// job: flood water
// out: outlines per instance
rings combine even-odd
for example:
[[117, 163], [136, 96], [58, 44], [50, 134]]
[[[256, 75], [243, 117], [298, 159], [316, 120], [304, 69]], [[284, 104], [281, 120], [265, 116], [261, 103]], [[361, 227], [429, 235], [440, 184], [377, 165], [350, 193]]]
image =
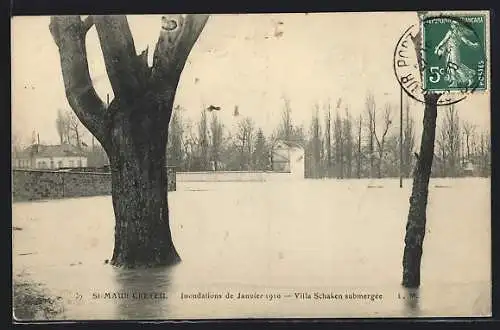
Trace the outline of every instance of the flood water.
[[298, 182], [197, 183], [178, 183], [178, 191], [169, 193], [173, 240], [183, 261], [175, 267], [143, 270], [116, 269], [104, 263], [113, 253], [114, 216], [110, 196], [45, 201], [13, 204], [13, 225], [22, 229], [13, 231], [13, 278], [42, 283], [51, 295], [61, 296], [63, 309], [60, 318], [70, 320], [101, 319], [159, 319], [311, 317], [374, 317], [491, 316], [491, 286], [490, 181], [485, 179], [457, 179], [452, 180], [431, 180], [427, 227], [422, 264], [422, 284], [419, 290], [410, 294], [400, 286], [402, 269], [401, 264], [411, 182], [406, 180], [401, 190], [398, 180], [306, 180]]

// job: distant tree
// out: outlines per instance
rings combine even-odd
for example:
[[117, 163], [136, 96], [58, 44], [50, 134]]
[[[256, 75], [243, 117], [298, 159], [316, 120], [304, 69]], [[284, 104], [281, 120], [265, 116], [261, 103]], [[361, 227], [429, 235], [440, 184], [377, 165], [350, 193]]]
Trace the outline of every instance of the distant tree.
[[438, 132], [437, 134], [436, 141], [436, 152], [438, 156], [437, 159], [440, 164], [440, 169], [439, 176], [444, 177], [448, 176], [447, 175], [447, 155], [448, 157], [447, 150], [447, 135], [446, 130], [441, 127]]
[[196, 161], [196, 153], [198, 149], [197, 144], [198, 146], [198, 139], [193, 130], [193, 124], [189, 119], [183, 122], [183, 127], [182, 144], [184, 152], [185, 158], [185, 162], [183, 168], [184, 170], [189, 171], [194, 170], [193, 166]]
[[478, 162], [480, 167], [480, 176], [487, 177], [491, 175], [491, 168], [490, 164], [491, 160], [491, 139], [488, 130], [484, 130], [480, 135], [479, 156]]
[[410, 105], [407, 101], [405, 109], [406, 110], [405, 117], [405, 127], [403, 131], [403, 169], [405, 177], [410, 177], [414, 156], [413, 158], [414, 153], [415, 143], [415, 122], [414, 118], [410, 114]]
[[198, 123], [198, 159], [200, 168], [203, 172], [209, 170], [209, 151], [208, 122], [205, 107], [201, 111], [200, 119]]
[[255, 141], [255, 145], [253, 153], [253, 162], [255, 166], [255, 169], [261, 171], [268, 170], [270, 165], [269, 162], [269, 148], [267, 143], [266, 138], [261, 127], [257, 131]]
[[281, 122], [277, 132], [277, 138], [282, 140], [289, 141], [291, 140], [293, 131], [293, 125], [291, 117], [292, 108], [291, 110], [290, 100], [285, 96], [286, 97], [283, 97], [284, 102], [284, 106], [281, 115]]
[[85, 131], [84, 127], [81, 123], [79, 118], [73, 113], [69, 113], [69, 135], [70, 139], [69, 141], [78, 148], [81, 149], [82, 147], [82, 139], [84, 135], [84, 131]]
[[346, 174], [348, 178], [352, 178], [353, 155], [354, 154], [353, 149], [354, 144], [353, 141], [352, 122], [352, 118], [349, 112], [348, 107], [345, 110], [345, 117], [343, 121], [343, 125], [344, 147], [344, 151], [346, 167]]
[[223, 126], [222, 122], [218, 118], [217, 114], [213, 113], [212, 118], [210, 125], [210, 138], [211, 142], [210, 144], [211, 156], [210, 158], [213, 163], [214, 169], [216, 171], [220, 169], [221, 157], [222, 150], [223, 146]]
[[447, 172], [449, 176], [453, 177], [457, 177], [459, 173], [459, 167], [460, 163], [459, 161], [460, 139], [461, 134], [460, 125], [460, 121], [458, 112], [453, 105], [449, 105], [444, 111], [445, 115], [441, 128], [444, 132], [446, 138], [445, 142], [446, 150], [446, 154]]
[[248, 117], [244, 117], [238, 124], [236, 136], [236, 145], [239, 151], [240, 157], [240, 170], [249, 170], [252, 166], [251, 162], [252, 148], [252, 143], [254, 131], [254, 123], [252, 119]]
[[331, 126], [331, 113], [330, 104], [329, 101], [325, 107], [326, 116], [325, 114], [325, 125], [324, 129], [325, 133], [325, 140], [326, 158], [325, 163], [326, 161], [325, 169], [326, 173], [325, 173], [327, 177], [331, 177], [332, 155], [332, 149]]
[[390, 128], [392, 125], [392, 110], [390, 105], [386, 103], [385, 110], [383, 120], [383, 125], [380, 137], [374, 129], [373, 133], [372, 133], [375, 138], [377, 145], [378, 156], [377, 171], [377, 177], [380, 178], [382, 177], [382, 165], [384, 157], [386, 137]]
[[357, 125], [357, 156], [356, 158], [357, 162], [356, 166], [357, 170], [357, 178], [361, 178], [362, 164], [362, 147], [361, 143], [362, 139], [362, 130], [363, 124], [362, 120], [362, 116], [360, 113], [359, 119]]
[[313, 178], [319, 178], [322, 176], [322, 172], [321, 165], [322, 161], [321, 152], [322, 148], [321, 131], [319, 115], [319, 107], [316, 103], [313, 114], [311, 124], [310, 134], [311, 138], [309, 144], [311, 156], [310, 172]]
[[22, 140], [20, 134], [16, 132], [12, 132], [11, 137], [11, 153], [13, 157], [22, 150], [23, 146]]
[[463, 128], [463, 132], [465, 136], [466, 159], [470, 161], [471, 159], [471, 151], [475, 133], [475, 126], [469, 122], [468, 121], [464, 121], [462, 125]]
[[183, 109], [178, 105], [174, 107], [169, 125], [169, 134], [167, 144], [167, 164], [172, 166], [181, 167], [183, 162], [184, 156], [184, 152], [182, 144], [183, 128], [182, 117], [182, 113]]
[[367, 117], [367, 123], [369, 143], [368, 144], [368, 148], [370, 163], [370, 177], [372, 178], [374, 175], [374, 157], [375, 147], [374, 149], [375, 143], [374, 133], [376, 130], [376, 108], [375, 99], [372, 93], [368, 93], [365, 101]]
[[70, 137], [70, 113], [61, 109], [58, 109], [58, 111], [56, 119], [56, 127], [60, 140], [60, 144], [69, 143]]
[[335, 160], [337, 171], [337, 178], [344, 179], [344, 137], [342, 124], [343, 122], [338, 108], [336, 112], [336, 117], [334, 122], [334, 126], [333, 131], [334, 129], [335, 149]]

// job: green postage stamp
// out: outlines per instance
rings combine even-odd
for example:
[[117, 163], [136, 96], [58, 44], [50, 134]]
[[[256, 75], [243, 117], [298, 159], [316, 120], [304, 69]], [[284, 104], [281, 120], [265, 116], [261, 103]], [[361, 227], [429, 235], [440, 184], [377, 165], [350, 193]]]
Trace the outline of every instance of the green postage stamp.
[[485, 90], [487, 85], [486, 78], [486, 15], [480, 14], [473, 15], [469, 14], [456, 14], [452, 16], [429, 17], [423, 20], [423, 40], [424, 44], [423, 57], [425, 68], [423, 72], [423, 86], [425, 91], [443, 92]]

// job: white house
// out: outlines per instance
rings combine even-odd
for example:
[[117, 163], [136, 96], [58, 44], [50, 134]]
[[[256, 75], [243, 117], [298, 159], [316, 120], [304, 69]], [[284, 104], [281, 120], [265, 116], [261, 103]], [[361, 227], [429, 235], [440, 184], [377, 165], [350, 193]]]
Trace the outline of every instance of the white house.
[[35, 144], [28, 147], [22, 151], [14, 155], [12, 161], [13, 168], [45, 169], [73, 168], [76, 167], [87, 167], [87, 157], [85, 153], [74, 146], [68, 144], [56, 145], [47, 145]]
[[273, 149], [272, 158], [272, 167], [273, 171], [278, 172], [285, 172], [290, 173], [293, 178], [299, 179], [303, 179], [305, 176], [305, 155], [304, 148], [300, 144], [292, 142], [282, 141], [278, 141], [278, 142]]

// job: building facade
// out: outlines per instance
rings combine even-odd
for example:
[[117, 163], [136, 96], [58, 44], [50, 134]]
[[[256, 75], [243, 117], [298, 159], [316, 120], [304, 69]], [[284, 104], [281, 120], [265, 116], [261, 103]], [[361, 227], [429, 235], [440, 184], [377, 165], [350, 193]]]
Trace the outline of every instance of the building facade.
[[58, 145], [48, 145], [34, 144], [15, 154], [12, 159], [12, 167], [15, 168], [38, 169], [53, 169], [87, 167], [87, 157], [85, 153], [74, 146], [68, 144]]
[[303, 179], [305, 176], [305, 155], [304, 148], [300, 145], [296, 143], [284, 141], [280, 141], [274, 146], [271, 158], [272, 158], [272, 170], [275, 172], [282, 172], [289, 173], [295, 178]]

